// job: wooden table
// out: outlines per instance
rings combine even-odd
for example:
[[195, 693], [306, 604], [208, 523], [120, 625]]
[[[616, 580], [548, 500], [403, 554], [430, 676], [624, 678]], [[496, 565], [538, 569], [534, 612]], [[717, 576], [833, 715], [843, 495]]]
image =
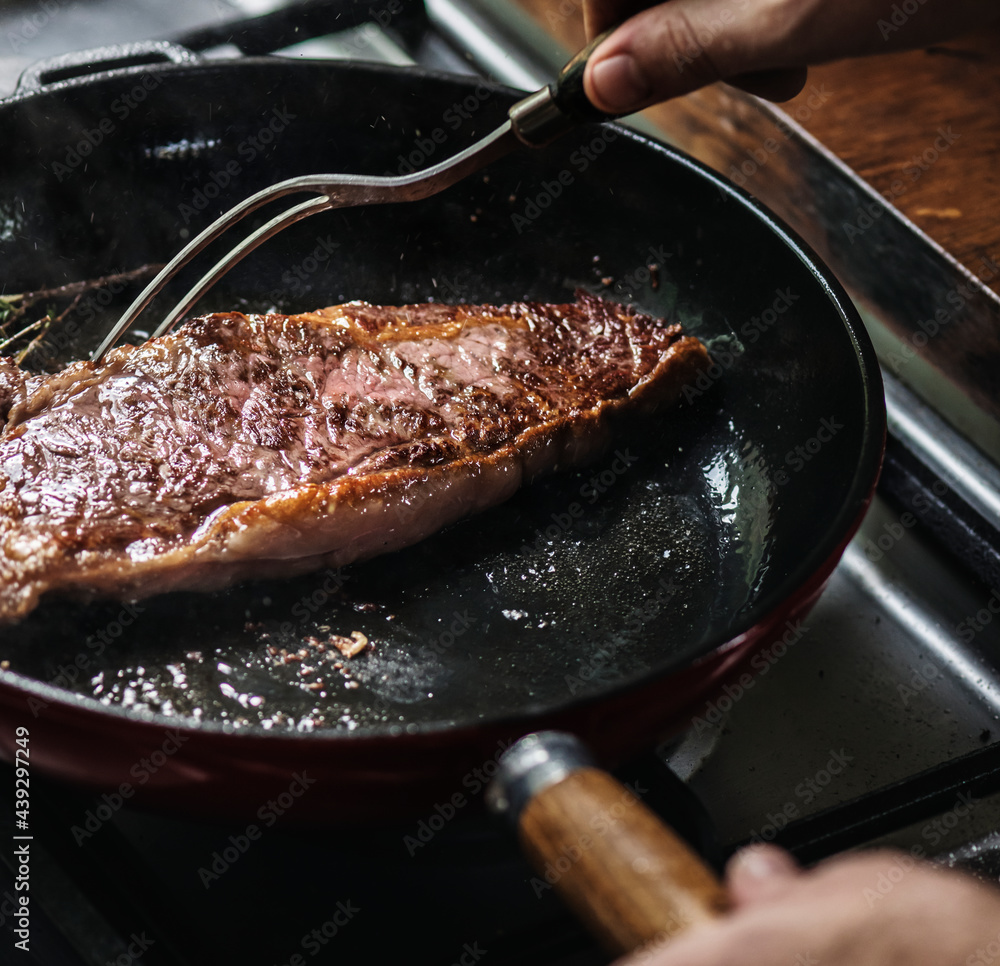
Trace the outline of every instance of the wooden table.
[[[803, 122], [805, 127], [962, 264], [1000, 294], [1000, 88], [1000, 27], [921, 51], [822, 66], [811, 73], [809, 86], [820, 85], [831, 92], [829, 98]], [[791, 114], [808, 107], [809, 89], [785, 107]]]

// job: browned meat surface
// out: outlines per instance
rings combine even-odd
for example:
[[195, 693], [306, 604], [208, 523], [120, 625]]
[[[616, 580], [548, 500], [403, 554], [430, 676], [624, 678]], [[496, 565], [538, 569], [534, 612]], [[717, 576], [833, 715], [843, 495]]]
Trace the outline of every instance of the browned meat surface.
[[0, 363], [0, 414], [7, 418], [0, 436], [0, 621], [21, 618], [48, 591], [136, 597], [181, 588], [217, 587], [245, 577], [299, 573], [322, 565], [336, 566], [412, 544], [448, 523], [508, 498], [527, 478], [592, 459], [609, 443], [609, 415], [670, 402], [708, 360], [703, 346], [673, 326], [583, 294], [574, 305], [553, 305], [377, 307], [357, 302], [301, 316], [221, 314], [195, 319], [170, 336], [110, 353], [104, 364], [77, 363], [55, 376], [25, 381], [10, 363]]
[[0, 431], [7, 420], [10, 409], [17, 403], [23, 400], [28, 377], [15, 364], [13, 360], [7, 357], [0, 357]]

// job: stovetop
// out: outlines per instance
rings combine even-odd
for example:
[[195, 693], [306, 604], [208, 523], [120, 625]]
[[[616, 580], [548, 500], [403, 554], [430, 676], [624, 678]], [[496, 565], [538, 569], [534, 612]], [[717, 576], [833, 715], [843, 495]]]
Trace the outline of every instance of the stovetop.
[[[704, 708], [685, 737], [631, 767], [650, 779], [651, 794], [670, 819], [688, 828], [698, 847], [722, 857], [746, 840], [783, 841], [807, 861], [876, 841], [987, 868], [975, 841], [1000, 827], [1000, 627], [994, 580], [997, 550], [975, 543], [978, 524], [1000, 520], [1000, 475], [892, 377], [886, 377], [891, 432], [885, 478], [869, 514], [813, 613], [783, 645], [762, 654], [752, 686], [731, 689]], [[278, 823], [251, 841], [245, 824], [226, 826], [145, 813], [122, 803], [33, 780], [32, 951], [16, 961], [57, 964], [241, 962], [254, 965], [406, 959], [419, 963], [603, 963], [609, 961], [532, 875], [513, 842], [472, 802], [462, 814], [428, 813], [396, 828], [364, 829], [352, 822], [349, 802], [327, 828], [304, 830]], [[286, 56], [361, 56], [485, 74], [525, 88], [539, 85], [562, 56], [511, 8], [491, 22], [498, 5], [431, 0], [426, 31], [400, 36], [368, 29], [304, 40], [283, 52]], [[0, 91], [9, 90], [30, 60], [68, 50], [158, 36], [200, 37], [207, 45], [220, 24], [239, 15], [265, 13], [283, 5], [266, 0], [52, 3], [5, 6], [0, 15]], [[11, 947], [14, 871], [0, 865], [1, 961]], [[237, 56], [234, 46], [219, 42], [209, 55]], [[936, 500], [937, 515], [918, 512], [922, 500]], [[2, 788], [13, 788], [12, 769], [3, 767]], [[964, 527], [972, 534], [965, 546], [953, 536]]]

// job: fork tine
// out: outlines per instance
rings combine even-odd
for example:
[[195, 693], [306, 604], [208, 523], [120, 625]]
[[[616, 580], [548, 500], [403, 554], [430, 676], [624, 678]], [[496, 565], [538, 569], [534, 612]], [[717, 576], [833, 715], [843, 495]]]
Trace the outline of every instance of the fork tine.
[[329, 198], [322, 196], [301, 202], [277, 216], [256, 230], [236, 246], [193, 286], [166, 316], [164, 320], [152, 334], [153, 339], [167, 334], [176, 324], [213, 285], [236, 264], [261, 244], [287, 227], [309, 216], [330, 209], [333, 205]]
[[143, 291], [107, 335], [91, 358], [96, 364], [139, 316], [172, 277], [207, 246], [249, 214], [271, 201], [299, 191], [311, 191], [321, 196], [292, 207], [274, 218], [237, 245], [204, 276], [171, 311], [154, 333], [154, 337], [166, 333], [220, 277], [249, 252], [284, 228], [310, 215], [332, 208], [421, 200], [439, 192], [476, 170], [507, 153], [520, 142], [509, 118], [501, 126], [455, 156], [424, 169], [402, 176], [328, 175], [307, 175], [286, 180], [259, 191], [219, 217], [187, 244], [161, 271]]
[[98, 363], [104, 355], [135, 322], [147, 306], [174, 275], [227, 230], [270, 201], [298, 191], [309, 190], [321, 190], [319, 186], [309, 183], [313, 179], [293, 179], [272, 186], [252, 195], [220, 216], [180, 250], [142, 291], [118, 322], [113, 326], [91, 358]]

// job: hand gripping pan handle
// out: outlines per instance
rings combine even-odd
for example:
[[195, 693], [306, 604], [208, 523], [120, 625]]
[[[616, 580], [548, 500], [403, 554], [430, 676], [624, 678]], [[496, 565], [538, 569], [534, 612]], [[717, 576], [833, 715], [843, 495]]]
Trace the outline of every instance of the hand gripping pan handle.
[[582, 745], [569, 734], [544, 732], [523, 737], [500, 759], [500, 768], [487, 794], [491, 809], [508, 817], [517, 830], [521, 846], [540, 875], [559, 892], [570, 907], [612, 953], [623, 953], [651, 944], [661, 944], [690, 926], [709, 921], [726, 911], [727, 899], [722, 885], [689, 846], [644, 805], [636, 795], [593, 764]]

